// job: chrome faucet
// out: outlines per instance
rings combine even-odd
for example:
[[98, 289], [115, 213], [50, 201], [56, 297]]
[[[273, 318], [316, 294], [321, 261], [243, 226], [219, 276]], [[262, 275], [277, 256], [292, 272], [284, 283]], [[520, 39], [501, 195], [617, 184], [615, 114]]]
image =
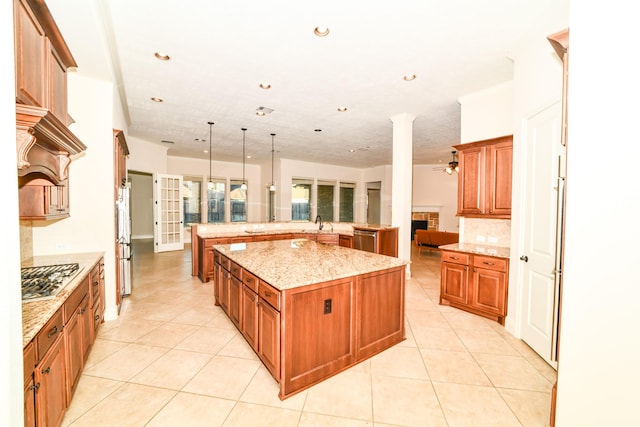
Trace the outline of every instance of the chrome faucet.
[[315, 222], [317, 225], [319, 221], [319, 230], [322, 230], [323, 228], [323, 223], [320, 215], [317, 215], [316, 220], [315, 218]]

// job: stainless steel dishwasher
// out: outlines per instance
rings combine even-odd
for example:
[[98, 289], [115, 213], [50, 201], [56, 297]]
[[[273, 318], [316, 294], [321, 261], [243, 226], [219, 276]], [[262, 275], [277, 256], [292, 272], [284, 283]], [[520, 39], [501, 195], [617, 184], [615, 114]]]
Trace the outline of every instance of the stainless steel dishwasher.
[[354, 249], [358, 249], [375, 253], [377, 252], [377, 231], [359, 230], [355, 229], [354, 232]]

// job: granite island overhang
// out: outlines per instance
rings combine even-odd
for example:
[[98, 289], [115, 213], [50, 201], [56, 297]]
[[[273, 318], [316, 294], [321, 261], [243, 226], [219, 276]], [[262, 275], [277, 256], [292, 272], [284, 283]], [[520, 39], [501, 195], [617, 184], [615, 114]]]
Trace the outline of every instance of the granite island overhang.
[[405, 269], [407, 261], [388, 256], [300, 239], [219, 245], [214, 246], [214, 286], [215, 304], [220, 305], [254, 350], [280, 386], [279, 398], [284, 399], [360, 362], [404, 340]]

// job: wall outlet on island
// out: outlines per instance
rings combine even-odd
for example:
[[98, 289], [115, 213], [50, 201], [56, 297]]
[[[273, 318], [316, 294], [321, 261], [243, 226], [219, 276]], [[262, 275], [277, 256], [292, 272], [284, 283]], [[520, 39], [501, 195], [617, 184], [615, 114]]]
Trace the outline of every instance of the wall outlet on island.
[[477, 241], [482, 243], [486, 242], [484, 241], [486, 240], [484, 235], [477, 235], [476, 238]]
[[498, 242], [498, 238], [493, 236], [488, 236], [488, 243], [491, 243], [496, 244]]
[[55, 245], [55, 249], [59, 251], [61, 251], [68, 250], [68, 246], [67, 243], [59, 242], [58, 241]]

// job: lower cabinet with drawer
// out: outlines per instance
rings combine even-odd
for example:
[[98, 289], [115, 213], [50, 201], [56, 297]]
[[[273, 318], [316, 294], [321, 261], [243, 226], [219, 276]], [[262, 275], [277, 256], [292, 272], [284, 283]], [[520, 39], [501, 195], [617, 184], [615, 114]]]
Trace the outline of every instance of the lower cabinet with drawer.
[[507, 301], [509, 266], [509, 259], [490, 256], [443, 250], [441, 265], [441, 281], [440, 304], [448, 305], [495, 320], [503, 325], [507, 314]]

